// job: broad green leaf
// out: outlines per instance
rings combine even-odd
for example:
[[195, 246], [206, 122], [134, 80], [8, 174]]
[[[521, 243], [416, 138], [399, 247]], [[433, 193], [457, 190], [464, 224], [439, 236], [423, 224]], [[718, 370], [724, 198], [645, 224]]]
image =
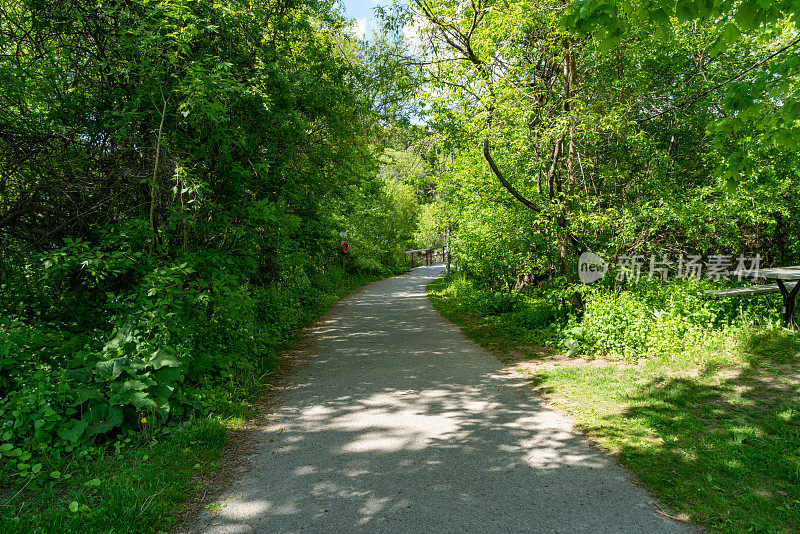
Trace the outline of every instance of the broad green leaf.
[[133, 390], [125, 390], [109, 398], [110, 405], [123, 406], [131, 405], [138, 409], [149, 409], [156, 408], [156, 404], [150, 396], [146, 392]]
[[81, 404], [90, 400], [100, 400], [102, 397], [97, 389], [87, 388], [80, 388], [75, 391], [76, 395], [76, 399], [71, 406], [77, 406]]
[[164, 349], [159, 349], [147, 363], [147, 365], [157, 370], [163, 367], [171, 367], [176, 368], [180, 366], [180, 363], [175, 355]]
[[[141, 380], [128, 380], [123, 383], [122, 388], [124, 390], [143, 390], [147, 388], [150, 384], [146, 384]], [[153, 381], [148, 381], [151, 382]]]
[[128, 357], [121, 357], [99, 362], [95, 365], [95, 374], [102, 380], [106, 380], [118, 377], [124, 369], [128, 361]]
[[676, 7], [676, 16], [680, 22], [685, 22], [691, 20], [697, 15], [695, 11], [696, 7], [693, 2], [678, 1]]
[[735, 18], [736, 23], [741, 29], [746, 31], [754, 28], [758, 25], [759, 19], [759, 9], [753, 2], [745, 1], [740, 5], [736, 11]]
[[160, 386], [167, 386], [171, 387], [181, 380], [182, 373], [179, 367], [163, 367], [153, 373], [153, 376], [156, 382]]
[[732, 44], [738, 40], [741, 36], [741, 33], [738, 27], [734, 23], [730, 22], [725, 25], [723, 30], [722, 37], [724, 41], [728, 44]]
[[75, 419], [70, 421], [59, 429], [57, 433], [60, 438], [70, 442], [74, 445], [77, 444], [80, 439], [83, 435], [88, 426], [88, 421]]
[[123, 421], [123, 412], [119, 407], [104, 404], [92, 407], [85, 413], [84, 418], [88, 423], [86, 434], [88, 436], [105, 433], [121, 425]]

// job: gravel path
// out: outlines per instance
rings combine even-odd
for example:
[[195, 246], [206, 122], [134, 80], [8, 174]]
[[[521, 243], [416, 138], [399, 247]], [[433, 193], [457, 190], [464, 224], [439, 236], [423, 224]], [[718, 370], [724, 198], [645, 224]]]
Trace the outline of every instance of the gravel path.
[[196, 529], [204, 533], [289, 532], [463, 532], [664, 533], [695, 532], [693, 528], [658, 515], [651, 499], [616, 462], [587, 445], [561, 416], [542, 407], [523, 382], [503, 372], [501, 364], [434, 311], [425, 295], [425, 285], [442, 273], [442, 266], [418, 267], [411, 274], [374, 283], [336, 305], [313, 329], [315, 345], [306, 368], [293, 378], [298, 381], [259, 435], [250, 468], [222, 495], [217, 513], [204, 512]]

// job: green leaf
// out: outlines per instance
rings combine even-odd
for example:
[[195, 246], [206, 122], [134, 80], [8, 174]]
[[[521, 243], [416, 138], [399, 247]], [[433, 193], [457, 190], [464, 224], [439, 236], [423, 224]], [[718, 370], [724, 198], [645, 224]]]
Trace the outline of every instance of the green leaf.
[[736, 24], [744, 31], [750, 30], [758, 26], [759, 20], [759, 11], [757, 6], [750, 2], [743, 2], [736, 11], [735, 18]]
[[161, 384], [149, 390], [150, 394], [155, 397], [160, 397], [167, 398], [171, 397], [174, 392], [175, 388], [169, 385], [165, 384]]
[[95, 374], [102, 380], [106, 380], [115, 378], [120, 375], [128, 361], [128, 357], [121, 357], [99, 362], [95, 365]]
[[680, 22], [684, 22], [694, 19], [696, 14], [695, 11], [695, 5], [692, 3], [683, 1], [679, 1], [676, 6], [676, 16]]
[[702, 18], [708, 17], [711, 13], [714, 7], [714, 0], [695, 0], [695, 7], [697, 10], [697, 15]]
[[147, 361], [146, 365], [151, 367], [157, 370], [166, 367], [176, 368], [180, 366], [180, 363], [175, 355], [164, 349], [160, 349], [156, 351], [151, 359]]
[[133, 341], [137, 333], [135, 329], [135, 324], [132, 319], [127, 319], [124, 324], [119, 327], [114, 338], [105, 346], [105, 350], [110, 351], [123, 347], [126, 342]]
[[50, 473], [50, 477], [54, 479], [60, 479], [62, 474], [60, 471], [53, 471], [51, 472]]
[[47, 444], [51, 442], [53, 437], [52, 431], [53, 427], [52, 423], [45, 427], [43, 421], [36, 421], [35, 426], [34, 439], [39, 443], [43, 444]]
[[160, 386], [171, 386], [181, 380], [182, 374], [180, 369], [176, 367], [163, 367], [151, 375]]
[[78, 511], [79, 507], [79, 503], [77, 501], [73, 501], [69, 503], [69, 508], [70, 512], [75, 513]]
[[734, 23], [730, 22], [724, 26], [722, 35], [722, 39], [728, 44], [732, 44], [736, 41], [741, 37], [741, 33], [738, 27]]
[[167, 398], [158, 396], [153, 399], [156, 407], [161, 413], [167, 415], [170, 411], [171, 407], [169, 402]]
[[97, 389], [85, 388], [80, 388], [75, 391], [76, 395], [76, 399], [71, 406], [77, 406], [89, 400], [99, 400], [102, 398]]
[[60, 438], [70, 442], [74, 445], [77, 444], [88, 426], [88, 422], [85, 420], [79, 420], [75, 419], [70, 421], [59, 429], [57, 433]]
[[717, 57], [722, 51], [726, 49], [727, 45], [722, 35], [720, 35], [714, 42], [711, 46], [709, 50], [711, 57]]
[[670, 25], [670, 17], [668, 12], [661, 8], [653, 10], [650, 14], [652, 21], [656, 24], [659, 29], [664, 29]]
[[91, 407], [84, 416], [84, 420], [88, 422], [88, 427], [86, 431], [86, 436], [93, 436], [97, 434], [105, 433], [121, 425], [123, 421], [123, 412], [119, 407], [103, 404], [97, 406]]
[[619, 43], [619, 38], [615, 36], [608, 35], [599, 41], [598, 47], [601, 54], [605, 54], [615, 48]]
[[124, 406], [131, 405], [138, 409], [151, 409], [156, 408], [156, 404], [150, 396], [146, 392], [133, 390], [125, 390], [113, 396], [109, 399], [109, 403], [113, 405]]
[[139, 391], [143, 390], [147, 388], [149, 384], [145, 384], [142, 380], [126, 380], [122, 386], [122, 390], [134, 390]]
[[38, 473], [41, 469], [42, 468], [42, 464], [41, 463], [37, 463], [32, 466], [31, 471], [34, 474]]

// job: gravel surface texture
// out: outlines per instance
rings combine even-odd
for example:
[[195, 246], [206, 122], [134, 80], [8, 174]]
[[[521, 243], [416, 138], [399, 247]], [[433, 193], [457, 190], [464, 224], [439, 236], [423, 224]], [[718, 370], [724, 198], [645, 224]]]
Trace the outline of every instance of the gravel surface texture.
[[278, 533], [422, 532], [661, 533], [697, 532], [695, 528], [660, 516], [652, 499], [617, 462], [589, 445], [563, 416], [543, 407], [524, 381], [504, 371], [500, 363], [433, 310], [425, 294], [425, 285], [443, 273], [441, 265], [416, 268], [410, 274], [374, 283], [337, 304], [310, 332], [313, 342], [305, 366], [292, 379], [295, 383], [257, 434], [253, 453], [239, 480], [221, 493], [217, 504], [198, 518], [196, 530], [205, 533], [273, 532]]

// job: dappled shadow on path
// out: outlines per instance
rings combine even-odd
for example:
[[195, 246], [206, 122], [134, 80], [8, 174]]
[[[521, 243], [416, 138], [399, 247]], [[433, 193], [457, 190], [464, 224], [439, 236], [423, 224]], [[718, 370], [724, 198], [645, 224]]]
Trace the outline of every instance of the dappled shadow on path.
[[633, 485], [624, 469], [583, 442], [557, 414], [543, 409], [528, 393], [525, 381], [504, 372], [496, 360], [465, 339], [458, 330], [430, 308], [423, 286], [439, 273], [430, 267], [415, 270], [413, 275], [381, 282], [339, 304], [314, 328], [318, 346], [305, 373], [261, 433], [259, 450], [251, 459], [252, 466], [233, 489], [223, 495], [218, 515], [206, 515], [202, 524], [206, 532], [419, 532], [426, 531], [449, 532], [684, 532], [686, 528], [657, 515], [646, 493]]

